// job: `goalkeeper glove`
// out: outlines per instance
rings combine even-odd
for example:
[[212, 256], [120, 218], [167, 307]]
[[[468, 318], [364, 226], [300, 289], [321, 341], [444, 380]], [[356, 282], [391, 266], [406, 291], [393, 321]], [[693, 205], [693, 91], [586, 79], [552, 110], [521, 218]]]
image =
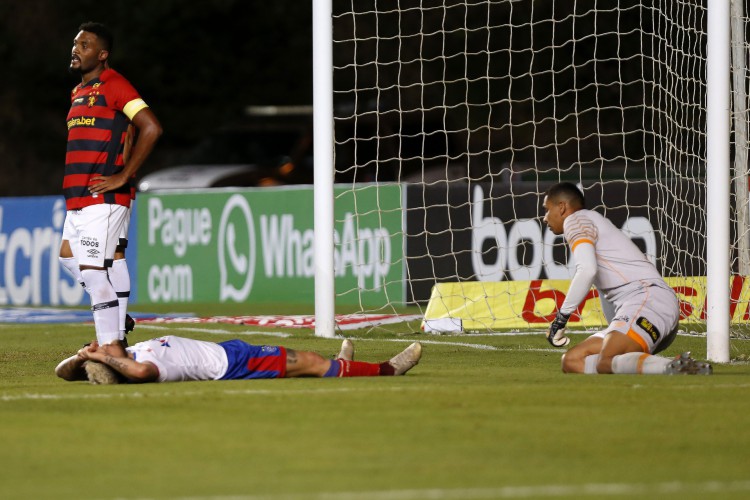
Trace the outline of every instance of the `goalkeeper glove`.
[[558, 312], [555, 319], [551, 324], [546, 336], [549, 343], [555, 347], [564, 347], [568, 345], [570, 341], [569, 337], [565, 336], [565, 329], [567, 322], [570, 317], [570, 314], [565, 314]]

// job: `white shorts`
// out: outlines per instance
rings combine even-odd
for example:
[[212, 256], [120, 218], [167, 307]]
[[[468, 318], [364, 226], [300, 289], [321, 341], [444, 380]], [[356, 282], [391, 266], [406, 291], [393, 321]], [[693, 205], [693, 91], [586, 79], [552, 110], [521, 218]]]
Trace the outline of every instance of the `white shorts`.
[[111, 267], [116, 248], [130, 214], [129, 208], [113, 204], [101, 204], [89, 206], [79, 210], [69, 210], [66, 215], [62, 237], [70, 242], [71, 249], [80, 266]]
[[628, 297], [616, 310], [614, 318], [606, 329], [591, 336], [603, 338], [610, 332], [615, 331], [623, 333], [641, 345], [644, 352], [655, 354], [669, 347], [676, 335], [679, 318], [679, 301], [673, 290], [664, 286], [650, 285], [639, 289]]
[[119, 236], [118, 246], [122, 249], [126, 249], [128, 244], [128, 234], [130, 222], [132, 211], [132, 205], [133, 201], [131, 201], [131, 206], [127, 208], [127, 215], [124, 222], [122, 231]]

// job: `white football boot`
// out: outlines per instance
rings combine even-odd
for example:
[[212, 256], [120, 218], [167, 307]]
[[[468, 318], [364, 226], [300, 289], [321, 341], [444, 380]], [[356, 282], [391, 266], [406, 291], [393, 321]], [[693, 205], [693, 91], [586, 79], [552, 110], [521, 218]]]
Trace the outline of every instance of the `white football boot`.
[[346, 339], [342, 342], [340, 351], [336, 358], [337, 359], [341, 359], [347, 361], [352, 361], [354, 358], [354, 348], [353, 344], [350, 339]]
[[422, 354], [422, 347], [419, 342], [415, 342], [387, 362], [394, 368], [394, 375], [403, 375], [413, 367], [418, 364]]

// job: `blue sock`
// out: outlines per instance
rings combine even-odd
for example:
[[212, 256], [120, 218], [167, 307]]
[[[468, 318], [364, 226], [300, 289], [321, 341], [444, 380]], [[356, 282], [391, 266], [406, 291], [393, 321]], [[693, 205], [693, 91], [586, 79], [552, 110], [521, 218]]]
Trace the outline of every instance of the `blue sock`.
[[328, 370], [323, 376], [324, 377], [338, 377], [341, 369], [341, 364], [336, 360], [330, 360], [330, 366]]

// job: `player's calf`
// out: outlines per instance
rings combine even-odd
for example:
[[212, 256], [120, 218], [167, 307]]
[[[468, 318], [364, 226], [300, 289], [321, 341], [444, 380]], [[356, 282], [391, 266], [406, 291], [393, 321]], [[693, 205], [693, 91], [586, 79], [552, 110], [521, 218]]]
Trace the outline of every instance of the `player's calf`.
[[120, 340], [119, 327], [119, 305], [117, 296], [108, 278], [107, 271], [103, 269], [83, 269], [82, 275], [87, 285], [90, 295], [97, 339], [100, 344], [109, 344]]

